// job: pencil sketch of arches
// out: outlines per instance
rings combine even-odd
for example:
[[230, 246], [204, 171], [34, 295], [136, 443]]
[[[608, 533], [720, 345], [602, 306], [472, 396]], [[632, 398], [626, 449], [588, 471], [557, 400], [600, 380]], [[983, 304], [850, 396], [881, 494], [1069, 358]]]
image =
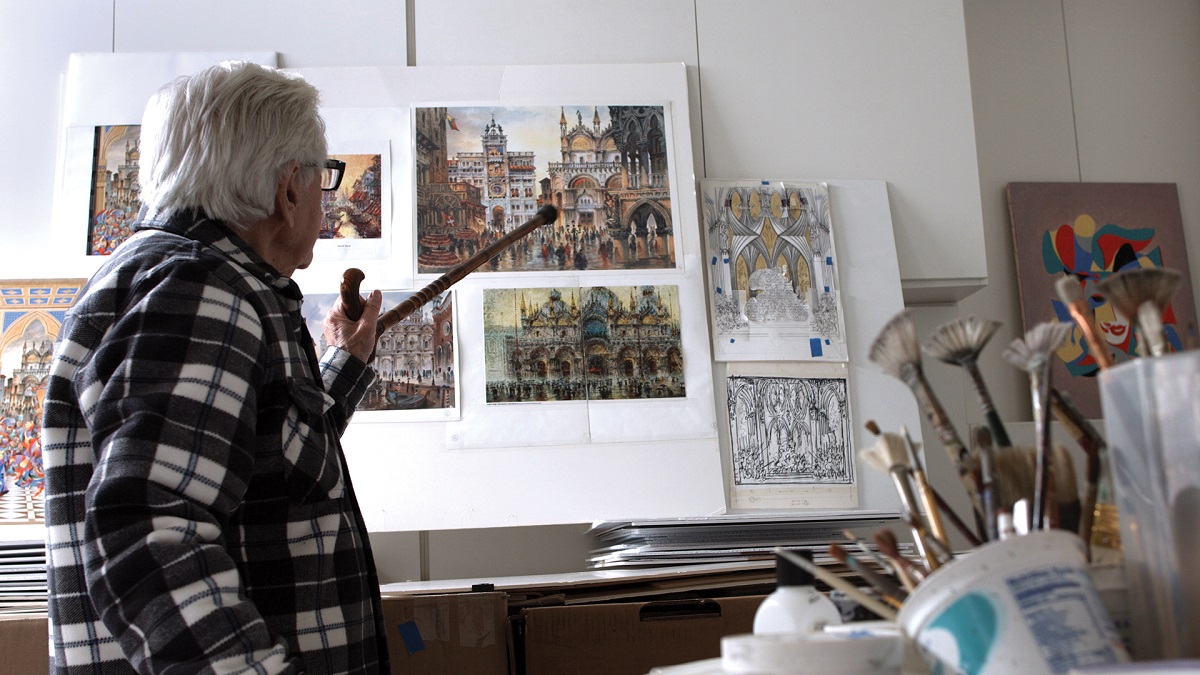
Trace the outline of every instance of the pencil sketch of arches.
[[728, 413], [735, 485], [844, 485], [854, 483], [852, 437], [847, 395], [847, 380], [841, 378], [735, 377], [728, 378]]

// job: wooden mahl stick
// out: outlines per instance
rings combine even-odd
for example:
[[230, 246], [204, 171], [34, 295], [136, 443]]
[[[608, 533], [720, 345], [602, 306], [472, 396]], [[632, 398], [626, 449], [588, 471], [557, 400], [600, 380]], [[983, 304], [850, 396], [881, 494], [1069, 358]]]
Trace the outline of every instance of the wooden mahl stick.
[[[409, 315], [508, 247], [531, 233], [539, 227], [557, 220], [558, 212], [554, 206], [546, 205], [539, 209], [535, 216], [453, 268], [393, 308], [381, 314], [378, 319], [376, 329], [377, 337]], [[356, 321], [362, 316], [363, 304], [359, 288], [366, 275], [356, 267], [345, 270], [340, 288], [341, 299], [348, 317]]]

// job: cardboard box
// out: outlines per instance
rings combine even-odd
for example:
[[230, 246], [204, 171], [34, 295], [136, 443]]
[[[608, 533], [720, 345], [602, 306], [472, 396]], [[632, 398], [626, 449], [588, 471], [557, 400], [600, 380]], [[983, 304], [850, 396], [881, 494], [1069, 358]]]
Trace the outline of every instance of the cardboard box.
[[49, 647], [48, 620], [45, 615], [33, 615], [29, 616], [12, 616], [0, 618], [0, 656], [2, 663], [0, 671], [13, 674], [44, 673], [49, 672]]
[[514, 675], [590, 675], [644, 675], [652, 668], [720, 657], [720, 639], [725, 636], [752, 632], [754, 613], [766, 596], [757, 595], [731, 598], [660, 601], [528, 608], [510, 619]]
[[[485, 675], [508, 675], [506, 618], [506, 595], [502, 592], [420, 596], [384, 596], [383, 601], [389, 651], [393, 673], [407, 675], [466, 673]], [[47, 617], [37, 616], [0, 618], [0, 652], [4, 655], [0, 672], [18, 674], [45, 673], [49, 670]]]
[[508, 675], [508, 648], [506, 624], [507, 596], [500, 591], [433, 595], [383, 595], [384, 615], [392, 673], [396, 675], [436, 675], [460, 673], [476, 675]]

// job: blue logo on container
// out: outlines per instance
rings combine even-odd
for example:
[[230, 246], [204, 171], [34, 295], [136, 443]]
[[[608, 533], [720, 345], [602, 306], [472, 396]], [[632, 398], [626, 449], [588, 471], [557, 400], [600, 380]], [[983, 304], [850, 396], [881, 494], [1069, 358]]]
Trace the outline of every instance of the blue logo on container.
[[[921, 635], [921, 643], [928, 647], [930, 642], [939, 643], [949, 638], [953, 641], [958, 659], [958, 664], [938, 663], [933, 670], [935, 674], [943, 673], [948, 666], [952, 671], [970, 675], [981, 673], [996, 642], [999, 623], [997, 610], [990, 599], [978, 593], [968, 593], [950, 605], [928, 625]], [[949, 650], [944, 647], [936, 650], [946, 656]]]

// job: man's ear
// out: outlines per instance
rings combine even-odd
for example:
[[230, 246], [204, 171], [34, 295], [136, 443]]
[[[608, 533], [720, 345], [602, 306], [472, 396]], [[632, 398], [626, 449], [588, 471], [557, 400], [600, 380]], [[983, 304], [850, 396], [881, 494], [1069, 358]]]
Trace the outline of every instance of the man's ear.
[[274, 203], [276, 212], [289, 227], [293, 224], [296, 205], [299, 200], [299, 193], [297, 179], [300, 167], [297, 161], [293, 160], [287, 164], [281, 172], [276, 188]]

